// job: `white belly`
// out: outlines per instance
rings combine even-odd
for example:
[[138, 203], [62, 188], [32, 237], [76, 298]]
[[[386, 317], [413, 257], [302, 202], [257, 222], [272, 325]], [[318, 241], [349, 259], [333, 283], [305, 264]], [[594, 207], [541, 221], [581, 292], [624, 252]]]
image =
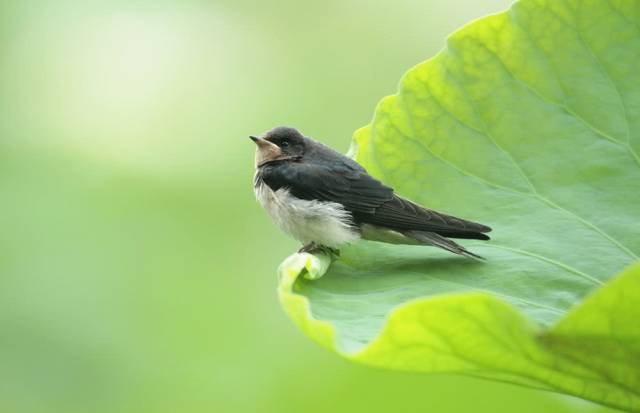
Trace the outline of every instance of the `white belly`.
[[259, 182], [255, 189], [256, 197], [278, 227], [284, 232], [306, 245], [312, 242], [333, 248], [339, 248], [345, 244], [353, 242], [360, 237], [359, 232], [350, 225], [352, 221], [350, 213], [341, 205], [333, 202], [313, 201], [299, 199], [291, 195], [289, 190], [282, 188], [274, 191], [267, 185]]

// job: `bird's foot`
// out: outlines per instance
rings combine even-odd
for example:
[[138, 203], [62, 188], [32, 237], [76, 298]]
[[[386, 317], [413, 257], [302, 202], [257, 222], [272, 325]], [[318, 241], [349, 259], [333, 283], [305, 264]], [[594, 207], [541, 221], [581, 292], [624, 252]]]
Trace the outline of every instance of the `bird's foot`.
[[315, 243], [311, 242], [311, 243], [305, 245], [298, 250], [298, 253], [312, 253], [313, 250], [317, 247]]
[[332, 255], [330, 256], [339, 257], [341, 252], [337, 249], [331, 248], [327, 246], [315, 244], [316, 243], [312, 242], [299, 249], [298, 253], [321, 254]]

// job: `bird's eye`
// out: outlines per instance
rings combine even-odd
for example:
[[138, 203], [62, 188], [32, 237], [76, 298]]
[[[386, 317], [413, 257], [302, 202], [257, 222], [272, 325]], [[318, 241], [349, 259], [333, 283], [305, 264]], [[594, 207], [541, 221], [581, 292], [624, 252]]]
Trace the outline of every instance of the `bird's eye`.
[[283, 147], [288, 147], [289, 145], [289, 140], [285, 139], [284, 138], [281, 142], [280, 146]]

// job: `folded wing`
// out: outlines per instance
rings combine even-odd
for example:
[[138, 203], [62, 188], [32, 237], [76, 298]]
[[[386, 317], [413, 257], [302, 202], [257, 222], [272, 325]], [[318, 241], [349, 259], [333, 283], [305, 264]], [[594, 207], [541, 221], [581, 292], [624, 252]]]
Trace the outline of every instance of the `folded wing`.
[[288, 188], [294, 196], [302, 199], [326, 201], [340, 203], [352, 214], [355, 224], [369, 224], [399, 231], [424, 231], [433, 232], [445, 237], [456, 238], [479, 239], [486, 240], [490, 238], [484, 234], [492, 230], [487, 226], [437, 212], [420, 206], [395, 194], [393, 190], [371, 177], [362, 167], [352, 162], [317, 164], [302, 162], [283, 162], [265, 166], [262, 172], [262, 178], [273, 190]]

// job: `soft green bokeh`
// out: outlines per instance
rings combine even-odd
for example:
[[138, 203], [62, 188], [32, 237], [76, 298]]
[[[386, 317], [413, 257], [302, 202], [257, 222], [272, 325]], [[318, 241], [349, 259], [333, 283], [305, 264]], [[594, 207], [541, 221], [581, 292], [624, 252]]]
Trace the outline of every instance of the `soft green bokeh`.
[[380, 371], [350, 364], [320, 349], [295, 329], [276, 303], [274, 267], [298, 245], [278, 232], [255, 202], [251, 189], [254, 147], [246, 137], [279, 124], [290, 124], [344, 152], [353, 130], [369, 122], [373, 108], [381, 97], [394, 92], [402, 72], [440, 49], [446, 35], [469, 20], [507, 7], [508, 1], [401, 1], [378, 4], [362, 1], [303, 2], [193, 1], [23, 1], [2, 2], [0, 6], [0, 201], [0, 410], [8, 412], [351, 412], [486, 411], [491, 412], [596, 411], [600, 408], [572, 399], [508, 386], [443, 375], [425, 377]]

